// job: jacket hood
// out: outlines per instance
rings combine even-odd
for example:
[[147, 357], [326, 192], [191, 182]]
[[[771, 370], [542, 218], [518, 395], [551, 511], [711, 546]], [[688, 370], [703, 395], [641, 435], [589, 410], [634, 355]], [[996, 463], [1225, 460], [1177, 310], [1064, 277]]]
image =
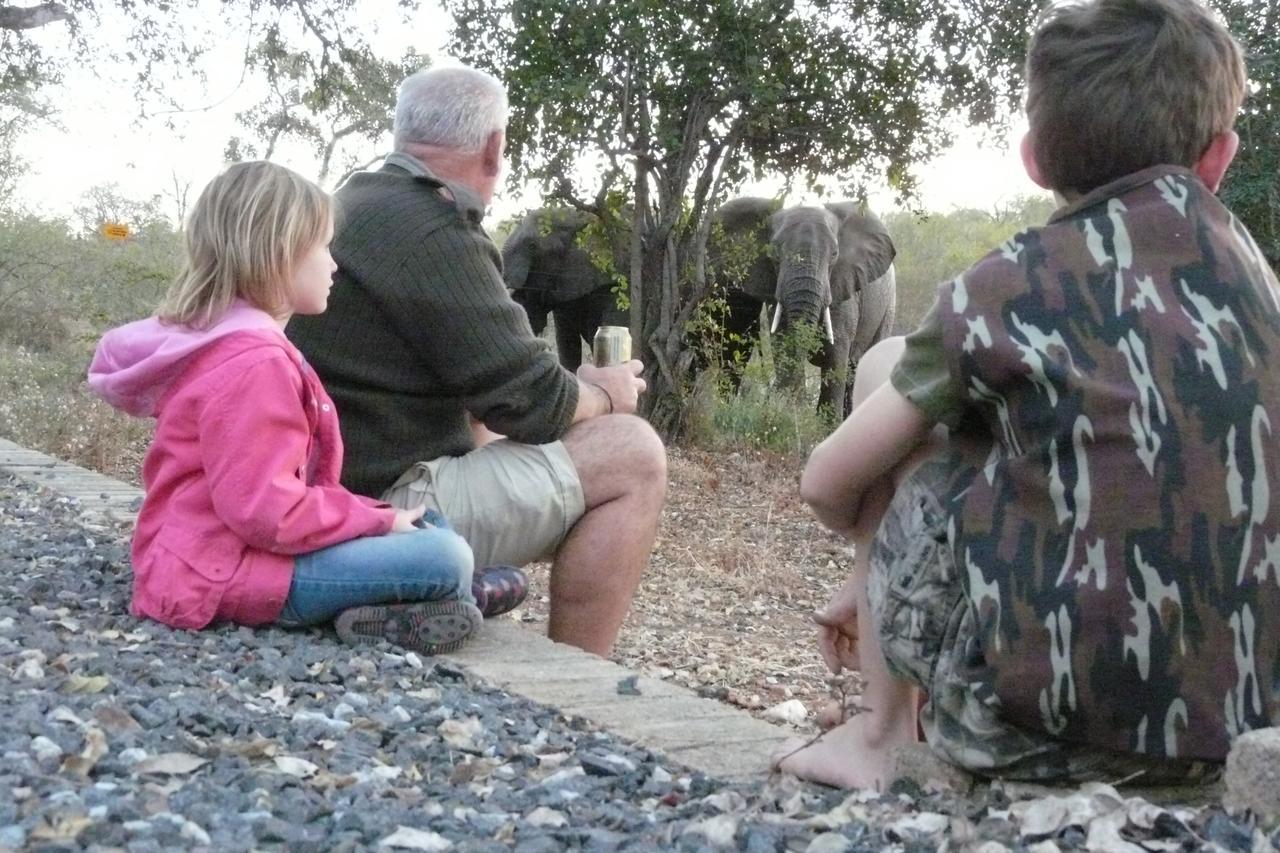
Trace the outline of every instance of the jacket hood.
[[106, 333], [98, 344], [88, 372], [88, 383], [91, 389], [113, 406], [135, 416], [155, 417], [157, 404], [184, 368], [189, 358], [211, 344], [233, 333], [252, 330], [272, 330], [284, 340], [282, 332], [272, 316], [239, 298], [218, 321], [206, 329], [196, 329], [177, 324], [164, 324], [155, 316], [113, 329]]

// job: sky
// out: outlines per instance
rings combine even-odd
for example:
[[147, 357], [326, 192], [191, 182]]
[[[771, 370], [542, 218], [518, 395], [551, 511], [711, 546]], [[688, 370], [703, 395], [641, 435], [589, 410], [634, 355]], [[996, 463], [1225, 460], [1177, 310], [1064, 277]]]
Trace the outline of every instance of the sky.
[[[59, 127], [34, 127], [18, 141], [17, 152], [28, 161], [29, 171], [18, 187], [19, 200], [31, 210], [54, 215], [70, 215], [90, 186], [116, 183], [127, 197], [145, 199], [159, 193], [166, 212], [175, 209], [175, 187], [190, 186], [190, 198], [223, 166], [227, 138], [238, 132], [234, 115], [260, 99], [263, 90], [251, 80], [241, 82], [242, 37], [221, 39], [209, 58], [206, 84], [189, 82], [174, 90], [186, 110], [140, 121], [134, 91], [125, 69], [70, 69], [60, 87], [44, 91], [59, 108]], [[1022, 129], [1016, 127], [1005, 140], [983, 142], [978, 131], [960, 130], [953, 148], [919, 170], [923, 209], [945, 213], [959, 207], [990, 208], [1019, 196], [1041, 192], [1025, 176], [1015, 150]], [[366, 38], [391, 55], [411, 46], [433, 57], [433, 64], [457, 64], [445, 51], [449, 21], [436, 5], [426, 1], [409, 21], [403, 23], [397, 0], [360, 0], [360, 19], [369, 21]], [[491, 225], [538, 202], [532, 189], [503, 186], [489, 212]], [[304, 174], [315, 175], [319, 165], [309, 151], [283, 148], [276, 159]], [[66, 40], [65, 30], [55, 23], [38, 34], [46, 49], [57, 51]], [[886, 187], [872, 188], [871, 206], [884, 215], [894, 209], [893, 195]], [[776, 193], [781, 180], [743, 188], [743, 195]], [[795, 193], [787, 203], [812, 202], [814, 197]], [[389, 145], [389, 138], [371, 153], [383, 153]], [[113, 22], [104, 20], [102, 26], [108, 35]]]

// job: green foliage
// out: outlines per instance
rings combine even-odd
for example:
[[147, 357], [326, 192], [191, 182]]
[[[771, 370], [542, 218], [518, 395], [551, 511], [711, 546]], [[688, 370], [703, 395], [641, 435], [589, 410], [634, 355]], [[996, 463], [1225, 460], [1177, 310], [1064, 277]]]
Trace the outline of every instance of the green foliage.
[[61, 459], [126, 480], [136, 480], [142, 456], [153, 431], [153, 423], [124, 415], [90, 394], [84, 382], [84, 372], [87, 359], [71, 350], [37, 353], [20, 346], [0, 342], [0, 436], [24, 446], [40, 450]]
[[106, 328], [150, 314], [179, 268], [182, 248], [180, 237], [163, 219], [139, 220], [122, 216], [120, 211], [147, 211], [149, 206], [120, 196], [112, 187], [101, 187], [86, 195], [86, 210], [98, 203], [117, 205], [107, 217], [128, 222], [135, 235], [123, 241], [107, 240], [96, 232], [92, 216], [86, 216], [83, 231], [63, 221], [0, 211], [0, 436], [106, 473], [133, 478], [150, 433], [152, 424], [123, 416], [89, 394], [84, 381], [86, 368], [98, 337]]
[[813, 394], [807, 391], [799, 393], [774, 387], [772, 383], [772, 367], [763, 359], [753, 359], [747, 366], [743, 384], [737, 396], [724, 393], [726, 381], [715, 368], [699, 375], [696, 386], [689, 395], [682, 425], [683, 436], [689, 444], [709, 450], [730, 451], [747, 448], [764, 449], [792, 456], [798, 460], [806, 458], [813, 447], [831, 432], [833, 425], [827, 413], [815, 411]]
[[972, 209], [958, 210], [945, 215], [933, 214], [922, 217], [909, 213], [897, 213], [886, 218], [885, 223], [897, 250], [895, 261], [897, 292], [896, 332], [903, 333], [915, 328], [935, 298], [938, 285], [953, 278], [1018, 232], [1028, 227], [1045, 224], [1055, 205], [1048, 196], [1028, 196], [991, 212]]
[[610, 280], [610, 290], [614, 295], [619, 310], [626, 311], [630, 309], [630, 295], [627, 262], [628, 262], [631, 226], [625, 195], [617, 190], [606, 193], [595, 207], [597, 212], [577, 234], [575, 244], [586, 253], [592, 265]]
[[1280, 54], [1276, 48], [1276, 33], [1280, 25], [1280, 10], [1275, 3], [1258, 0], [1218, 0], [1213, 4], [1223, 12], [1232, 31], [1244, 46], [1251, 89], [1236, 124], [1241, 147], [1220, 191], [1221, 199], [1241, 219], [1257, 241], [1273, 267], [1280, 267]]
[[638, 240], [641, 278], [630, 282], [638, 355], [648, 364], [650, 419], [669, 436], [682, 408], [683, 373], [693, 361], [684, 331], [699, 301], [708, 295], [705, 256], [710, 211], [752, 172], [781, 174], [814, 183], [823, 175], [858, 183], [886, 173], [905, 194], [912, 190], [911, 168], [947, 142], [946, 123], [957, 114], [983, 122], [1001, 113], [1018, 96], [1017, 68], [1032, 0], [889, 2], [822, 0], [797, 5], [791, 0], [607, 0], [585, 3], [568, 0], [445, 0], [456, 21], [452, 47], [459, 57], [503, 77], [513, 98], [508, 138], [514, 180], [534, 179], [563, 197], [583, 195], [572, 184], [579, 158], [589, 155], [605, 165], [604, 185], [628, 185], [633, 204], [644, 213]]
[[[279, 0], [182, 0], [160, 3], [139, 3], [132, 0], [67, 0], [25, 8], [0, 4], [0, 52], [6, 67], [0, 79], [0, 155], [5, 151], [4, 124], [14, 118], [47, 115], [48, 107], [31, 93], [59, 81], [66, 67], [110, 68], [110, 86], [127, 79], [137, 93], [140, 114], [174, 114], [203, 108], [203, 104], [183, 102], [183, 84], [203, 82], [203, 65], [211, 46], [228, 42], [244, 44], [243, 73], [266, 81], [270, 95], [238, 116], [248, 138], [231, 137], [227, 147], [228, 159], [270, 158], [281, 141], [291, 139], [307, 144], [320, 160], [320, 180], [324, 183], [337, 167], [347, 172], [368, 160], [367, 145], [380, 139], [391, 126], [395, 87], [405, 75], [429, 64], [424, 55], [411, 51], [400, 57], [383, 57], [371, 46], [358, 0], [325, 0], [321, 2], [283, 2]], [[412, 0], [400, 4], [406, 12], [419, 6]], [[3, 190], [4, 156], [0, 156], [0, 186]], [[15, 92], [27, 93], [22, 100], [10, 96]], [[42, 30], [51, 37], [35, 37]]]

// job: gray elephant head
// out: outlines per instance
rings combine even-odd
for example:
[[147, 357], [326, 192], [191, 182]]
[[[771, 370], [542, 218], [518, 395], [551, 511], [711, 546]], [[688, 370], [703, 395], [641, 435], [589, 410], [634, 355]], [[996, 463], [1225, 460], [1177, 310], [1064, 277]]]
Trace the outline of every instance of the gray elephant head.
[[[738, 271], [727, 275], [735, 286], [753, 298], [777, 304], [774, 326], [823, 322], [828, 340], [831, 335], [829, 313], [832, 307], [852, 299], [867, 284], [885, 275], [896, 253], [886, 230], [874, 216], [853, 202], [782, 208], [777, 200], [760, 198], [739, 198], [724, 204], [716, 214], [724, 233], [713, 262], [717, 269], [738, 265]], [[759, 247], [751, 258], [750, 244]]]
[[512, 292], [543, 303], [549, 308], [580, 298], [611, 283], [608, 273], [599, 268], [587, 251], [579, 245], [578, 236], [588, 225], [598, 222], [595, 216], [572, 208], [546, 207], [528, 212], [503, 245], [502, 252], [505, 284]]
[[[741, 338], [753, 338], [761, 303], [775, 303], [773, 331], [804, 325], [817, 328], [827, 343], [809, 358], [823, 370], [822, 402], [833, 403], [840, 384], [848, 374], [847, 367], [891, 326], [895, 301], [892, 268], [895, 249], [882, 223], [853, 201], [783, 209], [777, 200], [741, 197], [725, 204], [717, 211], [707, 257], [718, 282], [724, 287], [729, 307], [726, 329]], [[803, 379], [799, 348], [779, 366], [781, 381], [792, 386]], [[721, 363], [728, 367], [748, 356], [739, 342]]]

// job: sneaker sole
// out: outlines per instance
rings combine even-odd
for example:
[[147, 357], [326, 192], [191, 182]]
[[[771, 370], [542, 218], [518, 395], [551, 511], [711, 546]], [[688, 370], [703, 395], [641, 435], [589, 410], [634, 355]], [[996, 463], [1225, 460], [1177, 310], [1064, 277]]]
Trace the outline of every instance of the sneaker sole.
[[480, 612], [472, 603], [451, 601], [361, 606], [342, 611], [335, 620], [335, 629], [340, 639], [351, 645], [369, 645], [384, 641], [426, 655], [442, 654], [458, 650], [484, 620]]

